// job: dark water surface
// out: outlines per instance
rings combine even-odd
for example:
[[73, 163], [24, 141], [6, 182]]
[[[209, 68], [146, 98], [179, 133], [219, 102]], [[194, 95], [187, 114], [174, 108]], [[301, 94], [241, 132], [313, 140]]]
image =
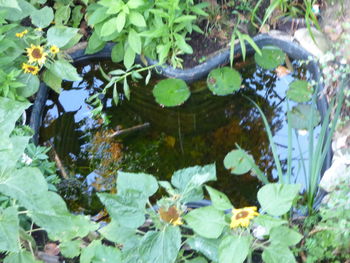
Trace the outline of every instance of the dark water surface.
[[[223, 167], [223, 159], [228, 152], [236, 148], [236, 143], [251, 154], [261, 170], [271, 178], [275, 178], [276, 173], [272, 156], [262, 120], [257, 110], [241, 95], [245, 94], [259, 104], [268, 118], [280, 156], [283, 168], [286, 169], [287, 149], [287, 125], [285, 119], [286, 108], [285, 93], [289, 83], [296, 78], [308, 78], [309, 74], [294, 61], [294, 73], [279, 79], [274, 72], [266, 71], [256, 67], [252, 60], [248, 59], [245, 63], [236, 63], [236, 69], [240, 71], [243, 77], [243, 85], [241, 90], [233, 95], [221, 97], [212, 95], [206, 87], [205, 80], [190, 85], [192, 96], [181, 107], [163, 108], [155, 102], [152, 93], [153, 86], [158, 80], [154, 79], [146, 87], [142, 79], [139, 83], [130, 82], [131, 94], [130, 102], [121, 95], [119, 107], [113, 106], [110, 98], [105, 101], [105, 112], [110, 117], [111, 123], [105, 127], [100, 120], [91, 119], [91, 106], [86, 100], [89, 96], [102, 89], [105, 83], [99, 69], [99, 62], [106, 72], [115, 69], [119, 66], [109, 61], [91, 62], [78, 66], [78, 71], [84, 78], [82, 82], [65, 83], [64, 88], [59, 96], [52, 93], [47, 103], [44, 124], [41, 130], [41, 142], [50, 141], [56, 153], [61, 160], [70, 179], [62, 181], [58, 188], [72, 210], [94, 214], [101, 208], [93, 193], [97, 191], [112, 191], [117, 170], [150, 173], [163, 180], [170, 180], [172, 173], [180, 168], [216, 162], [218, 181], [210, 184], [228, 195], [236, 207], [256, 204], [256, 192], [261, 185], [251, 173], [239, 176], [233, 175]], [[124, 130], [132, 127], [131, 131], [112, 138], [107, 136], [117, 130]], [[297, 153], [295, 154], [293, 167], [295, 174], [300, 170]], [[301, 138], [301, 146], [307, 147], [306, 138]]]

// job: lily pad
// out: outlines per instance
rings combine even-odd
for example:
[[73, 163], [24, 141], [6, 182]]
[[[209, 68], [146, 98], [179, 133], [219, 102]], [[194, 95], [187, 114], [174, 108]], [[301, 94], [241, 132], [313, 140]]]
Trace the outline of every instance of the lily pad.
[[208, 76], [207, 79], [207, 83], [208, 87], [214, 95], [224, 96], [225, 95], [231, 94], [235, 91], [239, 90], [241, 85], [242, 79], [239, 73], [235, 70], [229, 67], [221, 67], [223, 68], [218, 68], [211, 71]]
[[183, 80], [179, 79], [165, 79], [157, 83], [153, 90], [153, 94], [156, 100], [160, 105], [168, 107], [172, 107], [180, 105], [186, 101], [190, 96], [190, 91], [187, 85]]
[[296, 80], [291, 83], [290, 82], [289, 88], [287, 92], [287, 97], [292, 100], [296, 102], [306, 102], [310, 100], [314, 91], [313, 87], [306, 81], [304, 80]]
[[261, 56], [257, 53], [254, 54], [255, 61], [258, 65], [264, 69], [271, 70], [284, 63], [285, 61], [285, 54], [280, 48], [273, 46], [266, 46], [261, 49]]
[[312, 119], [312, 110], [314, 114], [313, 119], [313, 123], [312, 127], [316, 127], [319, 123], [321, 118], [318, 110], [311, 108], [314, 106], [307, 104], [300, 104], [298, 105], [293, 107], [291, 111], [290, 110], [289, 120], [292, 128], [294, 128], [300, 130], [307, 130]]
[[248, 172], [252, 169], [252, 165], [251, 164], [255, 162], [251, 156], [246, 154], [243, 150], [233, 150], [227, 154], [224, 160], [224, 165], [226, 169], [230, 170], [232, 174], [240, 175], [244, 174]]

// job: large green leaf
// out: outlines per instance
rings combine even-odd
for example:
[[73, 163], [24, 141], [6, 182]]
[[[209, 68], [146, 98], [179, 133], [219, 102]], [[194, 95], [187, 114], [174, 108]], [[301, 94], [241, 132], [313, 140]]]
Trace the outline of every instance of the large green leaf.
[[138, 250], [139, 255], [142, 260], [144, 260], [140, 262], [165, 263], [172, 263], [176, 260], [181, 244], [181, 235], [179, 227], [174, 227], [169, 225], [160, 231], [148, 231], [142, 239], [140, 246]]
[[248, 172], [253, 168], [252, 165], [254, 162], [253, 158], [249, 155], [249, 159], [248, 161], [247, 155], [243, 150], [237, 149], [239, 150], [233, 150], [226, 155], [224, 159], [224, 165], [226, 169], [230, 170], [232, 174], [240, 175], [244, 174]]
[[18, 81], [19, 81], [25, 84], [25, 85], [26, 86], [17, 88], [17, 94], [26, 98], [27, 98], [33, 95], [38, 91], [40, 83], [38, 76], [37, 76], [30, 74], [22, 74], [18, 77]]
[[292, 246], [296, 245], [300, 242], [303, 237], [301, 234], [294, 230], [289, 228], [288, 226], [277, 226], [272, 228], [270, 232], [270, 236], [269, 240], [273, 245]]
[[254, 223], [265, 228], [267, 230], [267, 234], [269, 234], [271, 229], [278, 226], [283, 225], [288, 223], [288, 221], [280, 219], [280, 218], [273, 217], [269, 215], [260, 214], [259, 216], [254, 219]]
[[207, 83], [208, 87], [213, 94], [216, 95], [222, 96], [231, 94], [235, 91], [239, 90], [242, 82], [242, 79], [239, 73], [235, 70], [229, 67], [221, 67], [223, 68], [218, 68], [211, 71], [208, 76], [207, 79]]
[[218, 253], [219, 245], [221, 241], [220, 239], [210, 239], [204, 238], [200, 236], [193, 236], [187, 240], [187, 244], [194, 250], [201, 253], [202, 254], [212, 261], [216, 262], [218, 259]]
[[101, 29], [100, 36], [102, 37], [107, 36], [112, 34], [116, 31], [118, 24], [118, 19], [115, 17], [114, 17], [104, 22], [104, 23]]
[[54, 18], [54, 14], [52, 8], [45, 6], [45, 7], [39, 10], [36, 10], [32, 12], [30, 17], [32, 21], [33, 24], [39, 28], [45, 28], [49, 26], [53, 20]]
[[18, 0], [0, 0], [0, 7], [3, 8], [12, 8], [16, 9], [21, 10], [21, 9], [17, 1]]
[[117, 177], [117, 187], [118, 195], [122, 195], [129, 190], [135, 190], [143, 193], [144, 195], [148, 197], [153, 195], [158, 189], [158, 185], [157, 181], [154, 176], [148, 174], [140, 173], [128, 173], [119, 171]]
[[261, 56], [257, 53], [255, 53], [254, 57], [257, 64], [261, 67], [268, 70], [271, 70], [284, 63], [286, 54], [279, 48], [274, 46], [266, 46], [261, 49]]
[[128, 37], [128, 42], [131, 48], [138, 54], [142, 53], [141, 52], [142, 44], [141, 38], [137, 32], [135, 30], [131, 29], [129, 32]]
[[79, 81], [82, 79], [78, 74], [75, 67], [71, 65], [68, 61], [64, 60], [55, 60], [53, 63], [48, 66], [48, 68], [51, 72], [53, 74], [59, 77], [64, 80], [71, 81]]
[[82, 241], [78, 239], [79, 240], [75, 240], [63, 242], [60, 243], [60, 251], [64, 257], [71, 258], [77, 257], [80, 253], [81, 251]]
[[266, 263], [282, 263], [280, 262], [287, 263], [294, 263], [296, 262], [295, 258], [293, 254], [288, 247], [279, 245], [271, 245], [264, 249], [264, 250], [262, 254], [263, 261]]
[[210, 198], [214, 207], [219, 210], [223, 210], [232, 209], [233, 207], [228, 197], [223, 193], [211, 187], [207, 186], [206, 187], [206, 188], [210, 196]]
[[142, 27], [146, 27], [146, 22], [143, 16], [139, 12], [135, 11], [131, 11], [128, 17], [131, 23], [135, 25], [135, 26]]
[[93, 54], [103, 49], [106, 43], [105, 41], [101, 40], [95, 30], [90, 37], [88, 41], [88, 45], [85, 51], [86, 54]]
[[11, 253], [4, 259], [4, 263], [42, 263], [42, 261], [40, 261], [36, 260], [32, 254], [28, 251], [23, 251], [19, 253]]
[[145, 206], [147, 199], [140, 191], [129, 191], [122, 196], [110, 194], [103, 193], [99, 193], [98, 196], [103, 204], [104, 204], [111, 217], [120, 223], [120, 225], [131, 228], [136, 228], [142, 225], [145, 221], [145, 216], [144, 212]]
[[100, 263], [104, 262], [109, 263], [118, 263], [122, 262], [121, 259], [121, 253], [119, 249], [115, 247], [102, 245], [100, 240], [93, 240], [95, 241], [91, 242], [89, 246], [82, 250], [82, 253], [80, 259], [80, 263]]
[[111, 54], [111, 58], [113, 62], [118, 63], [122, 61], [124, 56], [124, 48], [122, 44], [123, 43], [117, 43], [112, 49]]
[[171, 179], [171, 183], [178, 189], [180, 190], [181, 200], [184, 202], [197, 201], [203, 199], [202, 185], [207, 182], [216, 180], [216, 169], [215, 164], [211, 164], [204, 166], [195, 166], [179, 170], [174, 173]]
[[[309, 104], [297, 104], [299, 105], [293, 107], [289, 114], [288, 113], [289, 117], [288, 121], [289, 121], [292, 128], [300, 130], [308, 130], [309, 127], [312, 119], [313, 120], [312, 127], [316, 127], [319, 123], [321, 119], [319, 111]], [[314, 114], [313, 118], [312, 117], [312, 114]]]
[[296, 184], [286, 184], [272, 183], [264, 186], [259, 190], [257, 196], [262, 209], [271, 215], [275, 216], [279, 216], [284, 214], [288, 212], [291, 208], [292, 204], [294, 200], [297, 196], [299, 192], [301, 186]]
[[62, 88], [61, 89], [62, 79], [58, 77], [49, 70], [46, 70], [43, 75], [43, 80], [47, 86], [48, 86], [52, 89], [57, 93], [59, 94], [60, 93]]
[[4, 0], [2, 1], [9, 2], [17, 2], [20, 9], [11, 7], [2, 7], [1, 10], [3, 10], [7, 11], [5, 14], [5, 19], [12, 21], [18, 21], [28, 16], [36, 10], [34, 6], [27, 1], [25, 0], [15, 0], [17, 1], [9, 0]]
[[289, 84], [289, 88], [287, 92], [287, 97], [292, 100], [296, 102], [306, 102], [310, 100], [314, 91], [313, 87], [310, 84], [310, 83], [304, 80], [296, 80]]
[[19, 252], [20, 250], [19, 237], [19, 222], [18, 218], [17, 209], [14, 207], [9, 207], [4, 210], [0, 209], [0, 251], [5, 252]]
[[243, 263], [248, 255], [250, 246], [251, 240], [249, 236], [235, 235], [229, 235], [224, 238], [221, 242], [219, 246], [219, 263]]
[[[4, 169], [6, 166], [8, 170], [9, 169], [15, 167], [17, 162], [22, 156], [27, 145], [28, 145], [29, 139], [32, 137], [28, 136], [13, 136], [9, 139], [7, 139], [3, 138], [0, 143], [0, 153], [1, 151], [0, 160], [0, 166]], [[5, 142], [6, 146], [1, 144]], [[5, 149], [3, 148], [6, 147]]]
[[158, 82], [156, 86], [155, 86], [153, 90], [153, 94], [157, 102], [158, 103], [163, 106], [170, 107], [178, 106], [182, 104], [189, 98], [191, 93], [187, 85], [183, 80], [179, 79], [166, 79]]
[[30, 106], [30, 102], [21, 102], [14, 100], [2, 97], [0, 97], [0, 133], [2, 137], [3, 138], [10, 135], [15, 126], [16, 121], [17, 121], [24, 111], [26, 109]]
[[78, 28], [72, 28], [64, 26], [53, 26], [55, 27], [50, 27], [50, 28], [47, 32], [47, 39], [49, 44], [51, 45], [55, 45], [60, 48], [64, 46], [69, 43], [69, 41], [75, 37], [78, 32]]
[[206, 238], [218, 238], [221, 234], [226, 224], [224, 212], [216, 209], [212, 206], [207, 206], [209, 207], [204, 207], [192, 210], [187, 214], [184, 218], [188, 224], [197, 234]]

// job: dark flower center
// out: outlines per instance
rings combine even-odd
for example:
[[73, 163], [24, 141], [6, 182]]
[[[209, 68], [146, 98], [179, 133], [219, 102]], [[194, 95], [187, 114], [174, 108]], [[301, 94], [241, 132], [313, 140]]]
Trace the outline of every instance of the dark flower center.
[[246, 211], [242, 211], [240, 212], [236, 215], [236, 219], [239, 219], [247, 217], [249, 214], [250, 213]]
[[42, 54], [40, 49], [38, 48], [36, 48], [32, 50], [32, 54], [31, 54], [35, 59], [39, 59], [42, 58]]

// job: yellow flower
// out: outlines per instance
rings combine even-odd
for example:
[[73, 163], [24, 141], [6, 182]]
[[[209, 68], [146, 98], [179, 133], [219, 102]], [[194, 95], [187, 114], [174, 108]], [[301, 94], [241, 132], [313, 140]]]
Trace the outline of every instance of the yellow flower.
[[36, 75], [39, 71], [40, 70], [38, 66], [28, 65], [30, 64], [23, 63], [22, 65], [22, 69], [23, 69], [25, 73], [29, 73], [33, 75]]
[[17, 36], [15, 37], [21, 38], [25, 37], [23, 36], [25, 35], [29, 32], [28, 31], [27, 29], [19, 33], [14, 34]]
[[239, 209], [234, 209], [232, 210], [232, 214], [233, 214], [231, 218], [230, 228], [236, 228], [240, 226], [244, 227], [248, 227], [250, 223], [250, 220], [259, 215], [259, 213], [255, 211], [257, 211], [257, 207], [254, 206], [250, 207], [246, 207]]
[[59, 51], [60, 49], [56, 46], [54, 45], [50, 47], [50, 52], [53, 54], [57, 54]]
[[27, 55], [29, 58], [28, 63], [32, 63], [36, 62], [40, 65], [44, 64], [46, 60], [47, 53], [45, 53], [42, 46], [36, 46], [32, 44], [31, 43], [31, 47], [26, 49], [27, 51]]

